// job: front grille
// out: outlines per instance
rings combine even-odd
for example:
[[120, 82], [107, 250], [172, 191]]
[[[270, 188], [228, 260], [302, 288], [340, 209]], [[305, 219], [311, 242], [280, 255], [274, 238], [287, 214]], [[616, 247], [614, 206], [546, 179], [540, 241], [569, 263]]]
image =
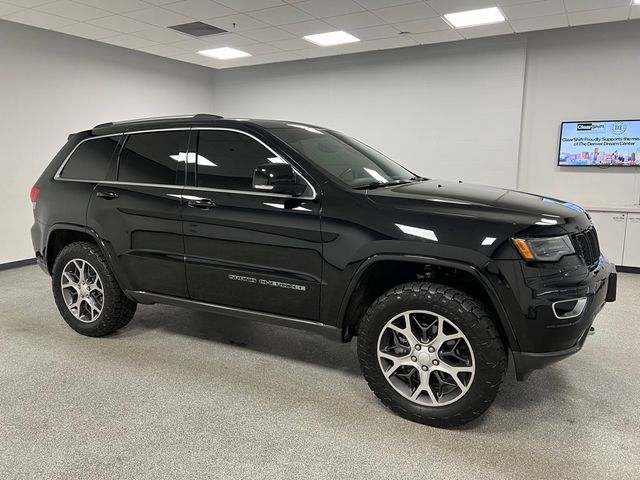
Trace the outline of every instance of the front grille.
[[591, 227], [590, 228], [572, 236], [572, 241], [577, 254], [582, 258], [589, 269], [592, 270], [598, 265], [600, 257], [600, 250], [597, 235], [595, 228]]

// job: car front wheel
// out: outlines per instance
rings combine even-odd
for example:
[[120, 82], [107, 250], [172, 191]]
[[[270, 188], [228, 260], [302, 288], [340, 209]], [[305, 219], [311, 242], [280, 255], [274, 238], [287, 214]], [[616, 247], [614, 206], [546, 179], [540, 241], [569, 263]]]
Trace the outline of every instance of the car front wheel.
[[371, 389], [386, 406], [403, 417], [418, 422], [439, 427], [451, 427], [466, 423], [480, 416], [494, 400], [505, 373], [507, 361], [505, 349], [493, 316], [483, 305], [472, 297], [454, 288], [434, 283], [415, 282], [394, 287], [376, 300], [367, 311], [359, 328], [358, 354], [362, 371]]

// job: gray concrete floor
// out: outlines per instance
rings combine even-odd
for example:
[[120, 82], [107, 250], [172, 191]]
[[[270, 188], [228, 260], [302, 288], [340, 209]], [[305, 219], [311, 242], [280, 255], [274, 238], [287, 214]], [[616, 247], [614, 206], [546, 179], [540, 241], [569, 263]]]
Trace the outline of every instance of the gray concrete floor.
[[165, 306], [141, 306], [131, 325], [112, 337], [97, 339], [82, 337], [67, 327], [55, 309], [47, 278], [36, 266], [0, 272], [0, 478], [242, 478], [521, 479], [525, 478], [636, 479], [640, 477], [640, 365], [639, 332], [640, 276], [620, 275], [619, 302], [607, 306], [598, 319], [597, 331], [579, 354], [534, 375], [525, 383], [517, 383], [511, 370], [495, 403], [485, 416], [462, 429], [440, 430], [408, 422], [387, 411], [375, 398], [359, 374], [354, 343], [342, 345], [293, 330], [231, 320]]

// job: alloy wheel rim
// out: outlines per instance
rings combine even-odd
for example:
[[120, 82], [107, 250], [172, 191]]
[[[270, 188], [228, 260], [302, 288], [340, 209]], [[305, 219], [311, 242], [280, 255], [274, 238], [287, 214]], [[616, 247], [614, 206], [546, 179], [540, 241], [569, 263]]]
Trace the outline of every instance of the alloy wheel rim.
[[471, 387], [475, 374], [475, 359], [471, 345], [464, 333], [448, 318], [427, 310], [413, 310], [403, 312], [389, 320], [382, 329], [377, 342], [378, 363], [385, 378], [394, 389], [405, 398], [420, 405], [432, 407], [440, 407], [451, 404], [461, 399]]
[[82, 259], [73, 259], [66, 264], [61, 275], [61, 285], [62, 295], [66, 305], [70, 312], [80, 321], [86, 323], [94, 322], [100, 315], [103, 309], [104, 303], [104, 293], [102, 281], [96, 270], [92, 267], [90, 263]]

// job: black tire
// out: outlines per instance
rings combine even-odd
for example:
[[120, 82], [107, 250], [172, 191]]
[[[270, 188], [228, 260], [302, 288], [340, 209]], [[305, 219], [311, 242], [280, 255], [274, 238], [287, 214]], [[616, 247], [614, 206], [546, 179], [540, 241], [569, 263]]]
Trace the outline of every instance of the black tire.
[[[68, 325], [77, 332], [83, 335], [94, 337], [99, 337], [111, 334], [128, 324], [134, 316], [137, 304], [126, 297], [117, 282], [103, 254], [97, 245], [87, 242], [75, 242], [63, 248], [58, 255], [54, 263], [52, 274], [52, 286], [54, 298], [59, 311]], [[101, 313], [92, 321], [81, 321], [71, 312], [65, 301], [62, 291], [62, 274], [65, 267], [73, 259], [80, 259], [85, 261], [96, 271], [100, 278], [104, 294]]]
[[[492, 314], [476, 299], [456, 289], [436, 283], [417, 282], [398, 285], [381, 296], [368, 308], [359, 327], [358, 340], [358, 356], [362, 372], [371, 389], [383, 404], [402, 417], [417, 422], [437, 427], [454, 427], [470, 422], [484, 413], [494, 400], [504, 377], [507, 365], [507, 357], [504, 345]], [[475, 369], [473, 380], [464, 395], [449, 405], [435, 406], [419, 404], [400, 394], [385, 377], [378, 359], [378, 341], [385, 324], [398, 315], [411, 310], [427, 310], [447, 318], [465, 335], [473, 350]]]

